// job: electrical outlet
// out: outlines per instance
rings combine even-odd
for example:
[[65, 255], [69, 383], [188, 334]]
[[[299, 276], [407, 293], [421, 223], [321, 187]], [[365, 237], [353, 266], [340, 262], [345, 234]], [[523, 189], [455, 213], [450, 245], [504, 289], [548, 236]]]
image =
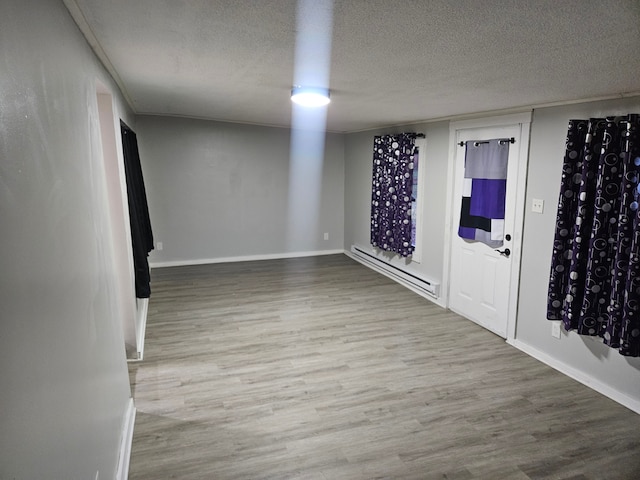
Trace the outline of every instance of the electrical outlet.
[[326, 232], [324, 234], [324, 240], [329, 240], [329, 234], [330, 233]]
[[163, 242], [157, 242], [156, 245], [156, 250], [161, 251], [163, 250]]
[[541, 214], [543, 213], [544, 205], [544, 200], [540, 199], [534, 199], [536, 198], [532, 199], [532, 212]]
[[558, 339], [562, 338], [561, 337], [561, 322], [559, 321], [552, 321], [551, 328], [551, 332], [552, 336]]

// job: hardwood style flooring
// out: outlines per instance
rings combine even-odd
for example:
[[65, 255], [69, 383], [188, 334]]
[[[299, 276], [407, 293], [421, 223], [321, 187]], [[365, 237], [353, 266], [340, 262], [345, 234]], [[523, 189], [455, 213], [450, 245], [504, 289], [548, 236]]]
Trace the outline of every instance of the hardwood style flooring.
[[157, 269], [152, 271], [152, 288], [144, 362], [129, 364], [137, 412], [130, 468], [130, 480], [187, 479], [423, 479], [427, 480], [640, 479], [640, 416], [528, 356], [477, 325], [439, 307], [343, 255], [321, 257]]

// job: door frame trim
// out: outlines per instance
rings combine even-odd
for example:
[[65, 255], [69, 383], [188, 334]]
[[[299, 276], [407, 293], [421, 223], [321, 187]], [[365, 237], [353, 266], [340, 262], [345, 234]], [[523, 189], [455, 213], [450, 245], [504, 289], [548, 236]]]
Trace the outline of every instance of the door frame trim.
[[512, 257], [510, 277], [510, 288], [507, 319], [507, 342], [513, 341], [516, 337], [517, 310], [518, 302], [521, 259], [522, 237], [524, 222], [529, 145], [532, 110], [521, 113], [480, 118], [451, 122], [449, 126], [449, 148], [447, 172], [447, 183], [449, 187], [446, 202], [445, 220], [444, 257], [442, 279], [442, 301], [449, 309], [451, 268], [452, 243], [453, 237], [452, 232], [454, 215], [453, 208], [454, 198], [455, 170], [457, 131], [466, 129], [517, 126], [520, 128], [520, 138], [517, 144], [520, 159], [519, 168], [516, 179], [516, 209], [514, 223]]

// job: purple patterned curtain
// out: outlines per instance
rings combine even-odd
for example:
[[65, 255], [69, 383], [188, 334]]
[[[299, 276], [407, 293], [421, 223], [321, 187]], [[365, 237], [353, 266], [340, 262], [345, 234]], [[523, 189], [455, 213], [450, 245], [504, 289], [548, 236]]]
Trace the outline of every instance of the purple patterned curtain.
[[602, 337], [605, 344], [617, 349], [624, 356], [640, 357], [640, 238], [640, 114], [631, 114], [623, 117], [594, 118], [589, 120], [571, 120], [569, 124], [557, 216], [547, 307], [547, 319], [561, 320], [566, 330], [575, 330], [578, 334]]
[[412, 215], [411, 207], [412, 203], [412, 189], [416, 134], [402, 133], [403, 134], [376, 136], [374, 140], [371, 221], [371, 245], [383, 250], [397, 253], [404, 257], [410, 256], [414, 250], [411, 239]]

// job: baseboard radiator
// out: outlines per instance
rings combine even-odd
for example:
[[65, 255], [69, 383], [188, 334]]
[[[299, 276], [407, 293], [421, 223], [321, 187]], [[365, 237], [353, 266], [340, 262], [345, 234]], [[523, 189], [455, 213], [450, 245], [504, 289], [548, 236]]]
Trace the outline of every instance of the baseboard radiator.
[[358, 261], [410, 288], [418, 293], [424, 293], [435, 299], [439, 298], [440, 283], [429, 281], [407, 272], [383, 260], [357, 246], [351, 245], [351, 252], [354, 258]]

